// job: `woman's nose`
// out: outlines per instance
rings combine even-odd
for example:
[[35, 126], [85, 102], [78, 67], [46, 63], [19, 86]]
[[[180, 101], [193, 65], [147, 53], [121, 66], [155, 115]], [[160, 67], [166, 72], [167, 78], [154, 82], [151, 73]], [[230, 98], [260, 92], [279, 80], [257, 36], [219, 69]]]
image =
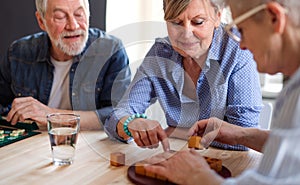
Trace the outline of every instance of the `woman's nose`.
[[193, 27], [190, 23], [186, 23], [182, 26], [183, 28], [183, 36], [188, 38], [189, 37], [193, 35], [194, 28]]

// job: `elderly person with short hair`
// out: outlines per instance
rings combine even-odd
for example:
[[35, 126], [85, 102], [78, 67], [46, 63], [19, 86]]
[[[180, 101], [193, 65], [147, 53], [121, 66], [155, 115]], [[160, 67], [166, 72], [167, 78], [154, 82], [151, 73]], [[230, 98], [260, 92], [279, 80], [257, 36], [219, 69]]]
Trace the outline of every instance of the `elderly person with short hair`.
[[[253, 0], [249, 1], [233, 0], [225, 1], [229, 4], [234, 19], [232, 23], [228, 25], [227, 30], [234, 40], [239, 42], [241, 48], [250, 50], [254, 55], [259, 71], [272, 74], [281, 72], [285, 75], [290, 76], [290, 80], [278, 97], [276, 102], [272, 120], [272, 127], [271, 131], [254, 128], [244, 128], [224, 122], [218, 130], [215, 130], [203, 136], [202, 143], [205, 144], [212, 135], [216, 136], [214, 140], [229, 144], [241, 144], [264, 153], [262, 160], [257, 168], [247, 170], [239, 176], [234, 178], [224, 179], [211, 170], [206, 163], [202, 156], [193, 150], [180, 152], [173, 157], [157, 165], [146, 167], [146, 170], [153, 172], [166, 177], [171, 181], [180, 184], [199, 184], [230, 185], [244, 184], [259, 185], [296, 185], [300, 183], [300, 146], [299, 142], [300, 136], [300, 68], [300, 36], [300, 1], [296, 0]], [[189, 131], [189, 135], [201, 135], [208, 124], [208, 120], [203, 120], [196, 123]], [[237, 25], [238, 31], [233, 29]]]
[[[75, 113], [81, 116], [81, 129], [101, 129], [106, 118], [112, 112], [112, 104], [116, 104], [123, 94], [129, 83], [131, 78], [128, 66], [129, 62], [126, 52], [120, 39], [115, 38], [96, 28], [89, 28], [89, 21], [90, 13], [88, 0], [36, 0], [36, 17], [39, 25], [43, 32], [30, 35], [22, 38], [16, 41], [8, 48], [6, 56], [0, 63], [0, 111], [1, 114], [7, 114], [7, 121], [10, 121], [13, 125], [26, 119], [30, 119], [38, 123], [41, 129], [46, 126], [46, 116], [51, 113]], [[118, 84], [118, 89], [119, 95], [112, 97], [113, 85]]]

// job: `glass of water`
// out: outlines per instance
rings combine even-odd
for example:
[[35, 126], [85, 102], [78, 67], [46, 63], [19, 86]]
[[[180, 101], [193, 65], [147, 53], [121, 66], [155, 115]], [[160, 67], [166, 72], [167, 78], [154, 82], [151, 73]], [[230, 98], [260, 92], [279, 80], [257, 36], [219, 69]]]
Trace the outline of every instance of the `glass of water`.
[[75, 147], [77, 142], [77, 138], [80, 126], [80, 116], [75, 114], [74, 114], [53, 113], [55, 114], [51, 114], [47, 115], [47, 119], [48, 135], [49, 133], [51, 147], [53, 162], [56, 165], [62, 166], [63, 165], [69, 165], [73, 163], [75, 152]]

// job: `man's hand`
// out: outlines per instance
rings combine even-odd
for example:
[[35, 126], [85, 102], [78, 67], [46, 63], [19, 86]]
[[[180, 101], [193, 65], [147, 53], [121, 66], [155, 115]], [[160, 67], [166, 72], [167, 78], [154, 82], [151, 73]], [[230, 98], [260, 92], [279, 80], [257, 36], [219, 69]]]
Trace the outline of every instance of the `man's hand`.
[[37, 100], [31, 97], [24, 97], [20, 98], [16, 98], [12, 103], [11, 109], [8, 114], [7, 117], [7, 121], [11, 122], [12, 125], [14, 125], [18, 122], [23, 122], [27, 119], [30, 119], [42, 125], [46, 125], [47, 121], [46, 117], [49, 113], [53, 112], [53, 109], [43, 104]]
[[148, 171], [166, 177], [168, 180], [178, 184], [182, 184], [193, 185], [201, 183], [202, 184], [210, 184], [217, 185], [221, 184], [224, 180], [221, 176], [217, 175], [213, 170], [211, 170], [209, 166], [203, 157], [193, 149], [189, 150], [180, 151], [175, 154], [170, 155], [166, 157], [166, 154], [156, 156], [156, 157], [147, 162], [154, 165], [149, 165], [145, 166], [146, 171]]
[[239, 139], [243, 136], [244, 130], [244, 128], [231, 124], [217, 118], [211, 118], [209, 119], [201, 120], [195, 123], [190, 129], [188, 133], [189, 136], [196, 135], [200, 136], [202, 137], [201, 142], [202, 145], [207, 148], [211, 143], [213, 141], [217, 141], [226, 144], [234, 145], [239, 144]]
[[208, 147], [212, 141], [217, 141], [226, 144], [235, 145], [240, 144], [255, 150], [261, 152], [266, 141], [269, 136], [270, 130], [263, 130], [256, 128], [246, 128], [231, 124], [217, 118], [209, 118], [211, 119], [201, 120], [195, 123], [190, 129], [188, 133], [189, 136], [195, 135], [202, 136], [201, 143], [204, 147]]

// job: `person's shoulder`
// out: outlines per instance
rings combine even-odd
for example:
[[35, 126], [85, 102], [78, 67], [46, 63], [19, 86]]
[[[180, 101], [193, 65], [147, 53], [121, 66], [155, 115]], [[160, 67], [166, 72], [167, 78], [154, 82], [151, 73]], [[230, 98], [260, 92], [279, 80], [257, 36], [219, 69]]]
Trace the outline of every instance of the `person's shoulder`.
[[228, 57], [233, 55], [238, 56], [247, 56], [251, 57], [252, 55], [250, 51], [246, 49], [241, 49], [240, 47], [240, 43], [232, 39], [226, 31], [225, 28], [226, 24], [222, 23], [215, 31], [211, 48], [214, 52], [213, 52], [216, 56], [217, 54], [219, 58], [221, 57], [228, 56]]
[[156, 38], [155, 41], [155, 45], [164, 46], [165, 47], [172, 48], [169, 38], [170, 37], [162, 37], [164, 38], [158, 37], [160, 38]]
[[45, 43], [43, 42], [48, 40], [48, 36], [46, 32], [39, 32], [37, 33], [36, 33], [22, 37], [12, 42], [11, 46], [27, 45], [28, 46], [39, 46], [40, 43]]
[[165, 38], [156, 38], [154, 43], [148, 52], [146, 56], [147, 59], [151, 59], [150, 60], [155, 58], [155, 60], [160, 61], [159, 64], [160, 65], [169, 65], [169, 62], [160, 62], [163, 61], [174, 61], [171, 63], [180, 63], [181, 59], [181, 55], [173, 49], [173, 48], [168, 37], [163, 37]]
[[30, 58], [35, 57], [38, 55], [41, 56], [47, 55], [49, 44], [49, 38], [46, 32], [39, 32], [37, 33], [25, 36], [14, 41], [9, 47], [9, 55], [12, 55], [21, 57], [25, 57], [25, 56]]
[[168, 37], [163, 37], [165, 38], [156, 38], [154, 43], [150, 50], [151, 52], [151, 50], [156, 51], [154, 52], [160, 51], [159, 53], [161, 54], [166, 53], [164, 54], [168, 53], [172, 53], [174, 51], [172, 46]]
[[215, 30], [213, 40], [211, 46], [209, 50], [208, 58], [214, 60], [219, 61], [219, 63], [223, 68], [224, 69], [233, 69], [237, 70], [242, 68], [247, 65], [250, 68], [255, 68], [255, 61], [254, 61], [252, 53], [248, 50], [241, 49], [239, 43], [232, 39], [226, 31], [225, 28], [226, 24], [222, 24], [217, 28]]
[[222, 23], [221, 24], [221, 25], [215, 29], [214, 35], [213, 38], [213, 45], [222, 47], [226, 47], [226, 49], [232, 48], [230, 49], [235, 49], [242, 50], [239, 47], [239, 43], [232, 39], [226, 31], [225, 28], [226, 24]]
[[107, 33], [107, 32], [98, 28], [89, 28], [89, 39], [94, 40], [101, 39], [105, 39], [117, 42], [121, 42], [121, 39], [117, 37]]

